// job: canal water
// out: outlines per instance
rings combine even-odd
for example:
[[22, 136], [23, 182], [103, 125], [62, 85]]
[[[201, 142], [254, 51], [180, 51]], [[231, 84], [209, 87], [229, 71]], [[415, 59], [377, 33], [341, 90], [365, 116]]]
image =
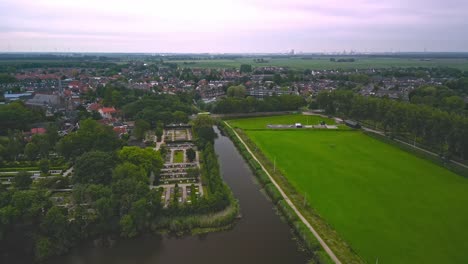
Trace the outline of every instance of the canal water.
[[291, 231], [290, 227], [277, 215], [273, 205], [260, 190], [260, 186], [255, 183], [254, 176], [229, 138], [222, 136], [217, 128], [218, 137], [215, 141], [215, 149], [220, 161], [221, 169], [225, 181], [230, 187], [240, 203], [242, 217], [231, 230], [196, 236], [188, 236], [179, 238], [167, 236], [145, 236], [130, 240], [120, 240], [113, 248], [97, 248], [90, 245], [86, 245], [73, 249], [69, 254], [53, 259], [50, 264], [149, 264], [162, 263], [187, 264], [250, 263], [263, 264], [306, 263], [309, 258], [309, 254], [301, 250]]

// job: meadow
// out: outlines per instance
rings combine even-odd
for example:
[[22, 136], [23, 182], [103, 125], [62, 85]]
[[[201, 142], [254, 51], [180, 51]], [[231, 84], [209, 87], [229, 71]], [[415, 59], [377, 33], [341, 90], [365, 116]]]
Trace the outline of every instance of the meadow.
[[234, 127], [238, 127], [244, 129], [268, 129], [266, 125], [273, 124], [290, 124], [301, 123], [304, 125], [316, 125], [323, 121], [327, 124], [331, 125], [336, 124], [334, 120], [329, 118], [326, 118], [314, 115], [309, 115], [296, 114], [292, 115], [282, 115], [267, 117], [258, 117], [242, 119], [229, 120], [229, 123]]
[[276, 160], [276, 167], [287, 179], [296, 191], [306, 197], [307, 203], [368, 263], [381, 263], [468, 263], [468, 231], [464, 226], [468, 221], [468, 180], [428, 161], [417, 157], [398, 148], [365, 135], [359, 131], [277, 130], [258, 130], [266, 123], [274, 122], [279, 117], [269, 117], [261, 119], [241, 119], [229, 121], [233, 126], [240, 127], [270, 160]]
[[427, 61], [411, 58], [379, 58], [357, 57], [355, 62], [332, 62], [325, 57], [311, 59], [293, 58], [266, 58], [269, 62], [261, 63], [253, 62], [253, 58], [223, 59], [191, 60], [168, 61], [170, 62], [177, 63], [182, 67], [195, 68], [239, 68], [241, 64], [249, 64], [255, 67], [275, 66], [280, 67], [287, 67], [298, 70], [306, 70], [304, 69], [319, 70], [343, 69], [345, 70], [358, 69], [402, 67], [425, 67], [429, 68], [438, 67], [448, 67], [457, 68], [461, 70], [468, 70], [468, 60], [463, 58], [443, 59], [434, 59]]

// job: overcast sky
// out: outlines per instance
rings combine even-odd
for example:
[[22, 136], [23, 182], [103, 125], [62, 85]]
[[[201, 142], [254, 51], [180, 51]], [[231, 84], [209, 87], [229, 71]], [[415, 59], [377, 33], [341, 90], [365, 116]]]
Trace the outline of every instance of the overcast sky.
[[468, 0], [248, 0], [49, 0], [0, 0], [0, 51], [55, 51], [104, 52], [284, 52], [292, 49], [305, 52], [341, 51], [345, 50], [372, 51], [468, 51]]

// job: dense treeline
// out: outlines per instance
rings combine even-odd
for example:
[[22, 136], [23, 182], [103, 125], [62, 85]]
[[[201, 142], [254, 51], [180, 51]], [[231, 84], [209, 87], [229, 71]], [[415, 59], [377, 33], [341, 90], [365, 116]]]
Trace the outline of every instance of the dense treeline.
[[[462, 97], [459, 96], [460, 92], [456, 90], [448, 88], [447, 86], [433, 86], [423, 85], [414, 90], [410, 92], [409, 97], [411, 103], [418, 104], [422, 104], [438, 108], [450, 112], [463, 113], [466, 108], [466, 105]], [[468, 92], [468, 86], [467, 89]]]
[[19, 129], [24, 130], [30, 127], [32, 123], [45, 120], [44, 113], [40, 111], [35, 111], [27, 108], [22, 101], [16, 101], [9, 104], [4, 105], [0, 105], [0, 134], [5, 135], [8, 130]]
[[19, 70], [23, 69], [44, 68], [90, 68], [103, 69], [117, 67], [120, 65], [113, 63], [103, 62], [69, 61], [58, 62], [48, 61], [42, 62], [25, 62], [12, 64], [8, 64], [0, 65], [0, 73], [15, 73]]
[[100, 124], [96, 121], [91, 119], [87, 119], [80, 122], [80, 129], [76, 132], [65, 136], [58, 142], [57, 147], [58, 152], [64, 157], [68, 159], [77, 157], [91, 150], [109, 152], [118, 149], [122, 143], [116, 134], [110, 126], [105, 126]]
[[[50, 154], [55, 149], [55, 145], [59, 138], [56, 126], [52, 124], [47, 126], [47, 132], [44, 134], [36, 134], [29, 137], [19, 130], [7, 130], [6, 136], [0, 138], [0, 167], [10, 166], [11, 167], [18, 167], [25, 164], [29, 167], [33, 163], [40, 159], [52, 159]], [[53, 160], [58, 159], [55, 156]]]
[[0, 84], [4, 84], [13, 83], [17, 81], [15, 77], [9, 74], [1, 73], [0, 74]]
[[[138, 119], [144, 120], [152, 125], [152, 127], [156, 127], [157, 123], [167, 124], [175, 122], [177, 123], [182, 122], [187, 122], [188, 118], [187, 116], [193, 112], [191, 105], [192, 98], [188, 95], [159, 95], [157, 96], [145, 96], [140, 100], [124, 105], [122, 111], [125, 118]], [[175, 111], [179, 114], [174, 115]]]
[[300, 96], [294, 95], [284, 95], [278, 96], [267, 97], [262, 100], [257, 99], [253, 97], [242, 98], [232, 97], [223, 98], [215, 104], [211, 110], [215, 113], [239, 113], [260, 112], [283, 111], [297, 110], [301, 107], [305, 106], [306, 102], [304, 98]]
[[461, 78], [453, 80], [446, 82], [446, 84], [449, 88], [462, 94], [468, 95], [468, 73], [465, 74], [466, 77]]
[[424, 144], [444, 156], [455, 156], [466, 160], [468, 153], [468, 118], [464, 116], [451, 113], [425, 105], [420, 105], [386, 99], [360, 96], [348, 91], [321, 92], [317, 98], [318, 105], [325, 110], [327, 114], [333, 115], [337, 115], [358, 120], [371, 121], [392, 136], [400, 136], [412, 141]]

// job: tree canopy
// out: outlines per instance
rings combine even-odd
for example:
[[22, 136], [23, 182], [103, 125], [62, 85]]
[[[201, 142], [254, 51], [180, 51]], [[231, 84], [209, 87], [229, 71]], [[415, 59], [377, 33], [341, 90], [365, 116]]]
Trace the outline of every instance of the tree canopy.
[[91, 119], [87, 119], [80, 122], [80, 128], [75, 132], [65, 136], [58, 143], [57, 147], [60, 154], [67, 158], [71, 158], [79, 156], [84, 153], [90, 151], [102, 151], [106, 152], [113, 151], [120, 147], [121, 143], [118, 137], [111, 127], [99, 124], [97, 121]]

